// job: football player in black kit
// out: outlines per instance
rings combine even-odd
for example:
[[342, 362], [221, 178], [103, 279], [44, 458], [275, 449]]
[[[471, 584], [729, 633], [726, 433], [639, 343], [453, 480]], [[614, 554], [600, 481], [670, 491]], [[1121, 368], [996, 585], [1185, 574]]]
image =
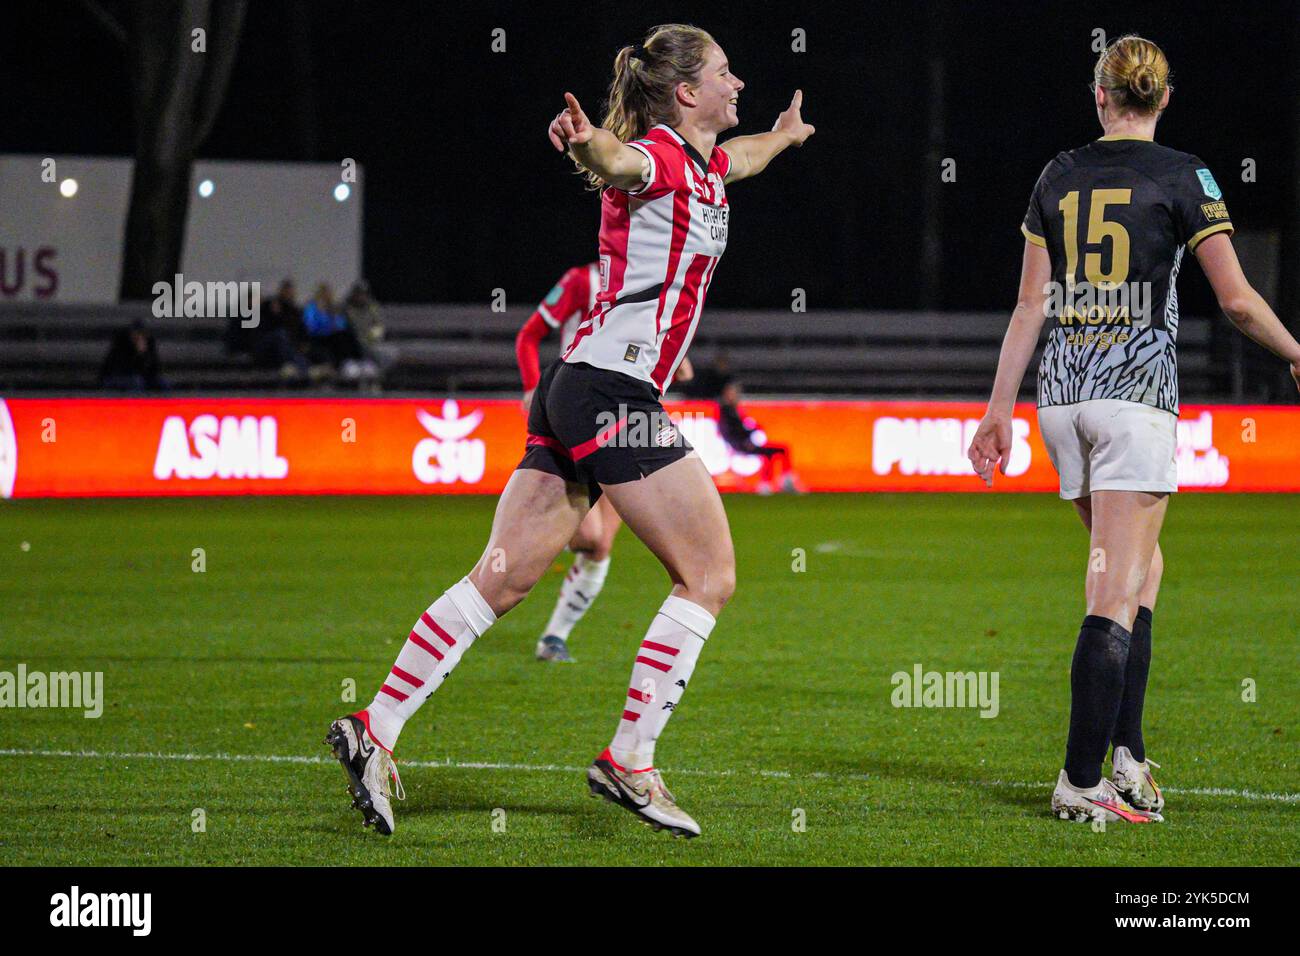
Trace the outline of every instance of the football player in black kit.
[[[995, 466], [1010, 454], [1012, 407], [1045, 320], [1050, 325], [1038, 375], [1038, 415], [1043, 438], [1060, 479], [1060, 495], [1073, 503], [1092, 538], [1085, 611], [1072, 662], [1070, 723], [1065, 761], [1050, 803], [1055, 816], [1075, 820], [1158, 822], [1165, 801], [1152, 776], [1140, 725], [1151, 654], [1152, 615], [1164, 566], [1157, 540], [1170, 494], [1178, 489], [1175, 454], [1178, 401], [1176, 346], [1178, 323], [1177, 277], [1187, 252], [1195, 254], [1224, 312], [1242, 332], [1287, 362], [1300, 385], [1300, 346], [1243, 276], [1230, 239], [1233, 228], [1224, 197], [1211, 171], [1198, 157], [1154, 143], [1155, 125], [1170, 99], [1169, 64], [1159, 46], [1138, 36], [1123, 36], [1107, 47], [1094, 67], [1094, 104], [1105, 135], [1090, 144], [1057, 155], [1041, 173], [1022, 226], [1025, 242], [1018, 303], [1005, 336], [989, 408], [967, 452], [977, 473], [991, 485]], [[1102, 762], [1113, 744], [1112, 773], [1105, 779]]]

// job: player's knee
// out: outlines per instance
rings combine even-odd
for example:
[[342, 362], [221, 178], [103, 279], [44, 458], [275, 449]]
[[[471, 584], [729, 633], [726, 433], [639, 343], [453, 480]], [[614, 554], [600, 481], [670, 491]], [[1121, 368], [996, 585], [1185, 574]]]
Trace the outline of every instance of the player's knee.
[[1088, 614], [1107, 618], [1121, 623], [1134, 617], [1138, 608], [1141, 589], [1141, 578], [1125, 578], [1117, 575], [1109, 578], [1099, 576], [1088, 596]]
[[720, 559], [697, 567], [685, 582], [688, 590], [700, 604], [712, 613], [717, 614], [733, 597], [736, 586], [736, 577], [734, 560]]
[[538, 574], [528, 573], [523, 569], [510, 567], [508, 563], [503, 566], [495, 567], [489, 563], [480, 562], [468, 577], [498, 618], [524, 600], [538, 580]]
[[734, 562], [729, 560], [716, 574], [716, 595], [718, 602], [719, 610], [729, 602], [734, 595], [736, 587], [736, 576]]
[[1144, 586], [1144, 590], [1150, 590], [1158, 587], [1163, 575], [1164, 567], [1163, 555], [1158, 547], [1153, 555], [1150, 566]]

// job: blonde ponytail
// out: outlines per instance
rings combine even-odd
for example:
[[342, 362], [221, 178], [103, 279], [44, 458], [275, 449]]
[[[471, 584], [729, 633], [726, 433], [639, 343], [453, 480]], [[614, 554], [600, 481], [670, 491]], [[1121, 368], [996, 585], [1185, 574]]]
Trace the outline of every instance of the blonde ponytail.
[[[680, 120], [675, 93], [680, 83], [697, 83], [709, 47], [715, 41], [706, 31], [690, 25], [668, 24], [652, 28], [640, 45], [622, 47], [615, 58], [613, 79], [609, 89], [606, 113], [600, 125], [625, 143], [642, 137], [657, 123], [672, 124]], [[593, 173], [580, 167], [594, 189], [605, 184]]]

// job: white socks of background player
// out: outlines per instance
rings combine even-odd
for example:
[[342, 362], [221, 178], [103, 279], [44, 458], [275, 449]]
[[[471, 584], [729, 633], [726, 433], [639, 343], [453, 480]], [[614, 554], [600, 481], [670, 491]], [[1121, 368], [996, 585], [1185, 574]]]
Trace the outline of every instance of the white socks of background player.
[[715, 618], [700, 606], [681, 598], [669, 596], [660, 608], [638, 650], [623, 714], [609, 749], [614, 761], [626, 770], [644, 770], [653, 766], [655, 743], [684, 692], [694, 669], [699, 653], [715, 624]]
[[603, 588], [610, 563], [609, 557], [599, 561], [593, 560], [580, 552], [576, 557], [562, 584], [557, 602], [544, 635], [567, 639], [573, 627], [580, 621]]
[[391, 752], [405, 723], [436, 690], [455, 667], [469, 646], [497, 620], [495, 614], [468, 578], [463, 578], [434, 602], [417, 621], [385, 682], [367, 710], [371, 735], [379, 745]]

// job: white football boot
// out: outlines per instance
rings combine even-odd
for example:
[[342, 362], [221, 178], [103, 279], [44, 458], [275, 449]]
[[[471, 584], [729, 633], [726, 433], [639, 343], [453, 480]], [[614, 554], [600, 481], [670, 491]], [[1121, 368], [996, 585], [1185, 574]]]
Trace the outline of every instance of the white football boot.
[[1052, 813], [1061, 819], [1082, 822], [1098, 821], [1105, 823], [1121, 821], [1139, 824], [1162, 822], [1163, 818], [1157, 813], [1135, 808], [1125, 801], [1110, 780], [1103, 778], [1096, 787], [1085, 789], [1076, 788], [1069, 782], [1066, 772], [1061, 770], [1051, 801]]
[[568, 649], [565, 639], [552, 635], [546, 635], [540, 639], [536, 647], [536, 659], [540, 661], [547, 661], [555, 663], [574, 663], [575, 661]]
[[1153, 766], [1159, 768], [1159, 764], [1148, 759], [1140, 762], [1135, 760], [1128, 748], [1120, 746], [1114, 748], [1112, 756], [1112, 774], [1110, 779], [1119, 793], [1134, 807], [1146, 811], [1161, 812], [1165, 802], [1162, 792], [1155, 782], [1149, 768]]
[[[405, 800], [404, 789], [390, 753], [377, 743], [371, 736], [367, 726], [357, 714], [333, 721], [325, 740], [342, 766], [348, 781], [347, 788], [352, 797], [352, 807], [363, 813], [363, 826], [374, 826], [379, 833], [390, 836], [394, 831], [395, 824], [390, 797]], [[393, 785], [390, 790], [390, 777]]]
[[674, 836], [693, 838], [700, 834], [700, 827], [692, 818], [678, 807], [672, 795], [664, 785], [659, 771], [653, 768], [637, 771], [628, 770], [615, 763], [607, 747], [587, 770], [587, 782], [592, 795], [603, 797], [637, 815], [649, 826], [656, 830], [667, 830]]

